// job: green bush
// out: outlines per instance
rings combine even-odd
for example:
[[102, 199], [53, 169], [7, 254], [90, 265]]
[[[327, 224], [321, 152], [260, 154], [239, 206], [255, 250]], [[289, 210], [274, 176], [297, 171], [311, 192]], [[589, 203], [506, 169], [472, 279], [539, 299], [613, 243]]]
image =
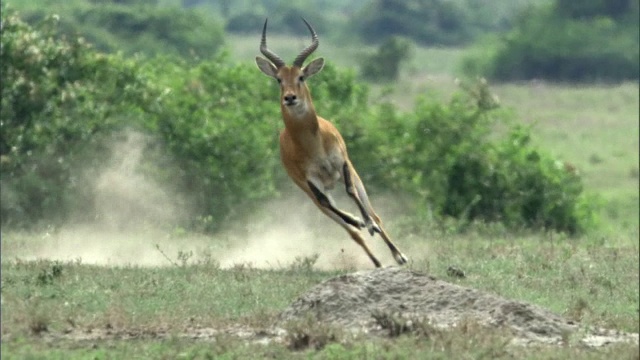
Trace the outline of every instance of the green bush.
[[64, 221], [74, 208], [90, 217], [87, 208], [91, 195], [82, 173], [78, 172], [78, 163], [89, 163], [97, 169], [108, 157], [105, 144], [113, 132], [128, 123], [136, 123], [157, 94], [139, 75], [135, 64], [118, 57], [98, 54], [80, 38], [60, 39], [57, 17], [49, 17], [35, 29], [22, 22], [14, 13], [5, 11], [2, 16], [0, 68], [3, 80], [0, 117], [0, 151], [2, 170], [2, 193], [1, 214], [3, 223], [34, 224], [41, 220]]
[[276, 189], [274, 173], [279, 165], [277, 142], [277, 130], [279, 123], [276, 86], [249, 65], [229, 65], [227, 60], [222, 56], [199, 64], [195, 67], [159, 60], [147, 66], [147, 70], [160, 86], [171, 89], [171, 94], [165, 98], [161, 109], [150, 126], [173, 161], [173, 166], [168, 169], [156, 168], [154, 175], [163, 183], [173, 184], [174, 190], [185, 197], [191, 205], [190, 212], [194, 215], [192, 221], [206, 220], [202, 230], [215, 230], [245, 206], [274, 196]]
[[[371, 165], [375, 170], [370, 174], [369, 183], [379, 189], [393, 189], [411, 196], [419, 218], [456, 218], [464, 223], [473, 221], [500, 222], [511, 228], [534, 228], [561, 231], [573, 234], [585, 231], [594, 224], [593, 209], [583, 193], [582, 181], [578, 175], [566, 170], [562, 164], [529, 144], [529, 130], [509, 125], [506, 112], [501, 110], [483, 81], [462, 87], [464, 91], [455, 96], [446, 104], [424, 98], [419, 101], [411, 114], [401, 114], [388, 105], [381, 106], [378, 113], [378, 137], [369, 141], [369, 146], [378, 157]], [[507, 137], [497, 139], [489, 135], [496, 126], [508, 127]]]

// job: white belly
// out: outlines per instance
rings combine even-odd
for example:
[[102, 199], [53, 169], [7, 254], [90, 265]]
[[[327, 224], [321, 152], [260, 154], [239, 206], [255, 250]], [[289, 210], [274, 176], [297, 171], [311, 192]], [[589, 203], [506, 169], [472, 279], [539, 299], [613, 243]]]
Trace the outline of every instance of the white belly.
[[322, 184], [325, 189], [332, 189], [337, 181], [341, 179], [342, 175], [342, 169], [344, 164], [344, 160], [339, 152], [335, 152], [323, 157], [319, 157], [313, 160], [307, 172], [308, 174], [308, 179], [312, 180], [313, 182]]

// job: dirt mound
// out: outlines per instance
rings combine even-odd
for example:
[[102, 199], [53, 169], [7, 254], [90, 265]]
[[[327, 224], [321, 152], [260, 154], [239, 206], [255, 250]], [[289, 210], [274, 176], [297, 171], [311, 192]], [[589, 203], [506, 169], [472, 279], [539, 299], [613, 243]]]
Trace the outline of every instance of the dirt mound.
[[638, 334], [627, 334], [601, 329], [588, 329], [540, 307], [522, 302], [510, 300], [474, 289], [448, 283], [427, 275], [408, 270], [404, 268], [391, 267], [343, 275], [326, 281], [316, 286], [301, 297], [280, 314], [280, 326], [290, 321], [306, 319], [311, 316], [320, 321], [367, 333], [382, 335], [390, 330], [381, 319], [405, 319], [402, 326], [408, 327], [419, 322], [426, 322], [438, 328], [448, 328], [470, 319], [484, 325], [508, 329], [514, 336], [514, 343], [540, 342], [550, 344], [561, 344], [568, 335], [580, 331], [582, 343], [589, 346], [597, 346], [620, 341], [638, 341]]

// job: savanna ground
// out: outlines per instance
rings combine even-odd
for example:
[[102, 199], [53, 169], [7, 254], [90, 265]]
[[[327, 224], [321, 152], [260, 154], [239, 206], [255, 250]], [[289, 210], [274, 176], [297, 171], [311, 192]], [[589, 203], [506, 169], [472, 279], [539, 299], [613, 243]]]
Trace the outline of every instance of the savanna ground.
[[[575, 239], [556, 234], [510, 232], [497, 225], [478, 225], [461, 235], [444, 225], [409, 226], [401, 201], [392, 194], [375, 194], [372, 200], [399, 246], [411, 259], [409, 270], [487, 294], [528, 303], [546, 309], [577, 325], [579, 331], [561, 333], [561, 346], [536, 342], [523, 347], [512, 343], [513, 332], [505, 326], [485, 327], [480, 319], [463, 318], [457, 327], [441, 328], [421, 319], [400, 319], [391, 312], [378, 312], [374, 319], [383, 336], [350, 332], [341, 322], [321, 321], [307, 315], [287, 320], [295, 301], [316, 286], [349, 278], [354, 271], [372, 269], [368, 259], [344, 232], [323, 216], [296, 190], [251, 215], [238, 218], [224, 233], [211, 237], [186, 233], [180, 229], [164, 230], [158, 225], [180, 211], [179, 202], [136, 174], [132, 165], [140, 149], [135, 140], [121, 145], [125, 150], [95, 182], [104, 216], [95, 224], [74, 224], [33, 234], [2, 229], [2, 358], [10, 358], [340, 358], [500, 358], [563, 359], [638, 358], [638, 341], [616, 343], [595, 348], [585, 346], [580, 339], [590, 326], [639, 333], [638, 156], [638, 84], [575, 86], [535, 82], [492, 86], [504, 105], [513, 109], [523, 121], [534, 124], [535, 141], [583, 173], [588, 191], [599, 195], [604, 206], [601, 229]], [[389, 97], [400, 106], [409, 106], [417, 94], [430, 92], [445, 99], [455, 89], [452, 66], [463, 52], [456, 49], [419, 49], [396, 87], [389, 92], [374, 86], [374, 96]], [[337, 48], [323, 41], [319, 54], [341, 65], [352, 66], [359, 50]], [[233, 56], [246, 61], [257, 54], [255, 38], [231, 38]], [[270, 43], [286, 59], [292, 58], [305, 40], [290, 42], [275, 37]], [[394, 262], [383, 244], [375, 237], [369, 244], [386, 266]], [[395, 278], [379, 277], [391, 287]]]

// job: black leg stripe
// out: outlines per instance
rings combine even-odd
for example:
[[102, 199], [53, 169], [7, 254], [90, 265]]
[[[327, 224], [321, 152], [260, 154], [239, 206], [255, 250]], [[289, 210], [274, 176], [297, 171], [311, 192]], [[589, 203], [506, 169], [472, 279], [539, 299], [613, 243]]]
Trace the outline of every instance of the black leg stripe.
[[364, 206], [361, 202], [357, 197], [355, 193], [355, 189], [351, 178], [351, 174], [349, 170], [348, 164], [345, 162], [343, 166], [344, 179], [347, 193], [356, 203], [364, 219], [368, 219], [369, 215]]
[[346, 189], [346, 191], [348, 194], [353, 196], [353, 186], [351, 178], [351, 174], [349, 170], [349, 168], [346, 162], [345, 162], [343, 166], [343, 173]]
[[345, 213], [335, 208], [330, 202], [327, 196], [323, 193], [311, 182], [307, 181], [308, 184], [312, 192], [320, 204], [321, 205], [327, 208], [337, 215], [345, 222], [359, 229], [361, 225], [357, 220]]

